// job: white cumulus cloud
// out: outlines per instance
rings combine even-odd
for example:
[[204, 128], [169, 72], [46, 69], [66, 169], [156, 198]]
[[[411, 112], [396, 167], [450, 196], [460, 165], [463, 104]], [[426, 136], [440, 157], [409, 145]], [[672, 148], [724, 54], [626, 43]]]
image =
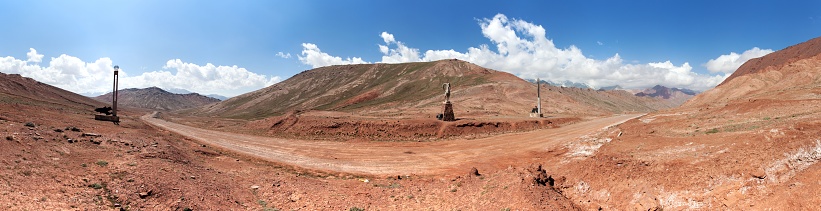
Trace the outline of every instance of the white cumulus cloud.
[[[630, 89], [637, 88], [645, 88], [657, 85], [703, 90], [711, 88], [723, 81], [729, 74], [706, 75], [695, 73], [689, 63], [674, 64], [669, 61], [640, 64], [633, 62], [626, 62], [617, 54], [604, 60], [597, 60], [586, 57], [578, 47], [572, 46], [565, 48], [557, 48], [553, 41], [547, 38], [544, 27], [522, 20], [510, 19], [501, 13], [491, 18], [485, 18], [478, 21], [483, 35], [488, 38], [493, 46], [483, 44], [476, 47], [471, 47], [463, 52], [452, 50], [428, 50], [421, 54], [419, 49], [409, 47], [396, 39], [394, 35], [384, 31], [380, 35], [386, 45], [379, 45], [379, 51], [383, 54], [381, 63], [395, 63], [439, 60], [444, 59], [458, 59], [468, 61], [486, 67], [511, 73], [524, 78], [540, 78], [557, 82], [568, 81], [585, 83], [596, 88], [617, 85]], [[322, 58], [337, 58], [333, 60], [312, 61], [299, 57], [302, 61], [315, 67], [351, 63], [351, 60], [344, 60], [323, 53]], [[303, 56], [308, 52], [319, 52], [317, 45], [304, 45]]]
[[270, 77], [251, 72], [244, 68], [236, 66], [217, 66], [210, 63], [203, 65], [183, 62], [180, 59], [168, 60], [161, 71], [146, 72], [140, 75], [126, 78], [119, 81], [126, 87], [143, 87], [156, 86], [162, 88], [170, 88], [183, 89], [199, 93], [211, 94], [212, 93], [227, 96], [233, 96], [252, 91], [275, 84], [282, 79], [277, 76]]
[[[120, 88], [142, 88], [154, 86], [166, 89], [183, 89], [204, 94], [217, 94], [227, 96], [233, 96], [259, 89], [281, 81], [279, 76], [267, 76], [251, 72], [244, 68], [236, 66], [216, 66], [212, 64], [200, 65], [184, 62], [178, 59], [168, 60], [162, 70], [146, 72], [133, 76], [127, 67], [122, 67], [120, 75]], [[30, 49], [26, 62], [9, 56], [0, 58], [0, 72], [11, 74], [18, 74], [67, 90], [77, 93], [105, 93], [111, 91], [113, 64], [112, 60], [108, 58], [101, 58], [93, 62], [85, 62], [78, 58], [64, 54], [52, 59], [46, 67], [38, 64], [28, 64], [38, 55], [34, 49]]]
[[36, 50], [33, 48], [28, 49], [30, 50], [27, 54], [27, 61], [30, 62], [39, 63], [41, 62], [44, 55], [40, 54], [38, 54]]
[[381, 36], [386, 44], [391, 44], [389, 43], [395, 42], [395, 39], [393, 35], [386, 32], [382, 32], [381, 35]]
[[275, 55], [282, 58], [287, 59], [291, 58], [291, 54], [289, 53], [288, 53], [279, 52]]
[[[419, 53], [418, 49], [408, 47], [401, 42], [395, 41], [394, 36], [386, 32], [382, 32], [381, 37], [383, 38], [387, 45], [379, 45], [380, 51], [385, 55], [381, 58], [383, 63], [400, 63], [413, 62], [420, 61]], [[396, 49], [390, 49], [389, 45], [394, 44], [396, 45]]]
[[732, 51], [730, 54], [722, 55], [714, 59], [709, 60], [709, 61], [703, 65], [712, 73], [725, 73], [729, 74], [735, 72], [742, 64], [751, 59], [761, 57], [770, 53], [775, 52], [771, 49], [760, 49], [757, 47], [744, 51], [742, 54], [738, 54]]
[[367, 63], [363, 59], [358, 57], [342, 59], [341, 57], [333, 56], [323, 52], [315, 44], [309, 43], [302, 43], [303, 49], [301, 56], [297, 56], [302, 63], [310, 65], [314, 68], [333, 65], [354, 64], [362, 64]]

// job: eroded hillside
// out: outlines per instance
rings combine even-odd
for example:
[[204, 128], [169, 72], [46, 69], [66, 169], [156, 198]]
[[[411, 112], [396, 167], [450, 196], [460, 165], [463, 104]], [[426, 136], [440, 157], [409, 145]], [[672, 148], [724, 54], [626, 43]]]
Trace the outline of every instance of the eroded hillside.
[[[314, 110], [350, 112], [365, 116], [397, 116], [426, 117], [439, 112], [443, 99], [442, 83], [451, 83], [453, 88], [451, 100], [457, 113], [462, 116], [524, 116], [535, 106], [536, 86], [508, 73], [492, 70], [459, 60], [440, 60], [442, 61], [395, 64], [368, 64], [331, 66], [305, 71], [277, 84], [193, 111], [189, 114], [246, 119], [257, 119], [282, 115], [290, 111], [303, 110]], [[542, 104], [547, 114], [600, 115], [627, 112], [643, 112], [672, 107], [659, 99], [635, 97], [624, 91], [598, 91], [590, 89], [562, 88], [545, 85], [542, 90]]]

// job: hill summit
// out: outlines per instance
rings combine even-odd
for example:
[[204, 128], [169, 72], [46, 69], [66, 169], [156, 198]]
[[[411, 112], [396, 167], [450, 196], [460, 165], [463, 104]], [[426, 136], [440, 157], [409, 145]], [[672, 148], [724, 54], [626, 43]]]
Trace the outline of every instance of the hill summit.
[[[150, 87], [142, 89], [134, 88], [120, 90], [119, 92], [118, 105], [123, 106], [137, 108], [141, 108], [153, 110], [169, 111], [185, 109], [197, 107], [212, 103], [219, 102], [220, 100], [195, 93], [183, 94], [175, 94], [156, 87]], [[94, 98], [94, 99], [102, 102], [111, 102], [112, 98], [112, 93], [108, 93]]]
[[[257, 119], [286, 114], [291, 111], [306, 110], [318, 110], [344, 112], [364, 116], [374, 116], [433, 115], [441, 111], [444, 98], [443, 83], [451, 83], [452, 87], [451, 99], [458, 116], [519, 115], [527, 115], [536, 104], [536, 84], [530, 83], [511, 74], [486, 68], [460, 60], [451, 59], [429, 62], [421, 62], [394, 64], [369, 64], [341, 65], [322, 67], [302, 72], [280, 83], [201, 108], [194, 112], [202, 115], [244, 119]], [[641, 112], [671, 107], [670, 105], [657, 99], [636, 97], [626, 91], [598, 91], [587, 88], [574, 88], [543, 85], [542, 91], [543, 111], [550, 113], [600, 115], [625, 112]]]

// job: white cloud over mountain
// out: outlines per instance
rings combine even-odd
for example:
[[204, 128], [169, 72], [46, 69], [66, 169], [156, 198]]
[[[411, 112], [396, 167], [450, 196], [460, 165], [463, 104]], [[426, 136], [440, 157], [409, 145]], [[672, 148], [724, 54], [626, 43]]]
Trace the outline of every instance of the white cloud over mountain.
[[358, 57], [342, 59], [341, 57], [333, 56], [323, 52], [319, 49], [317, 45], [310, 43], [302, 43], [303, 51], [301, 52], [301, 56], [298, 56], [298, 59], [305, 64], [309, 64], [314, 68], [333, 65], [354, 64], [361, 64], [368, 63]]
[[[724, 74], [705, 75], [694, 72], [690, 63], [674, 64], [669, 61], [639, 64], [624, 61], [618, 54], [603, 60], [592, 59], [585, 56], [579, 48], [573, 45], [563, 49], [556, 47], [553, 41], [547, 38], [544, 27], [522, 20], [510, 19], [501, 13], [490, 19], [485, 18], [478, 21], [484, 36], [495, 46], [483, 45], [468, 48], [464, 53], [454, 50], [428, 50], [421, 54], [419, 49], [409, 47], [397, 40], [393, 34], [383, 31], [380, 35], [386, 45], [378, 45], [382, 55], [381, 63], [393, 63], [458, 59], [468, 61], [485, 67], [508, 72], [526, 78], [539, 78], [555, 81], [569, 81], [585, 83], [597, 88], [601, 87], [619, 85], [625, 88], [643, 88], [660, 85], [698, 90], [706, 90], [722, 82], [732, 72], [718, 71]], [[315, 44], [303, 43], [303, 52], [300, 61], [313, 67], [355, 63], [368, 63], [358, 58], [344, 60], [320, 51]], [[743, 63], [742, 59], [731, 60]], [[760, 50], [756, 55], [767, 50]], [[746, 51], [740, 58], [745, 58]]]
[[36, 50], [33, 48], [28, 49], [30, 50], [27, 54], [27, 62], [32, 62], [37, 63], [41, 62], [44, 55], [38, 54]]
[[[183, 89], [205, 94], [217, 94], [227, 96], [234, 96], [262, 88], [281, 81], [279, 76], [271, 77], [254, 73], [237, 66], [218, 66], [208, 63], [203, 66], [191, 63], [186, 63], [178, 59], [174, 59], [166, 62], [163, 70], [147, 72], [137, 75], [130, 75], [127, 67], [120, 70], [120, 88], [141, 88], [155, 86], [168, 89], [172, 88]], [[85, 62], [78, 58], [64, 54], [52, 59], [47, 66], [40, 66], [43, 55], [37, 54], [35, 49], [30, 49], [25, 61], [8, 56], [0, 58], [0, 72], [11, 74], [20, 74], [51, 85], [77, 93], [103, 93], [110, 92], [113, 79], [113, 61], [108, 58], [101, 58], [93, 62]]]
[[775, 52], [771, 49], [760, 49], [757, 47], [744, 51], [742, 54], [739, 54], [732, 52], [726, 55], [722, 55], [715, 59], [712, 59], [703, 65], [712, 73], [716, 73], [718, 72], [731, 74], [732, 73], [739, 68], [742, 64], [751, 59], [761, 57], [770, 53]]

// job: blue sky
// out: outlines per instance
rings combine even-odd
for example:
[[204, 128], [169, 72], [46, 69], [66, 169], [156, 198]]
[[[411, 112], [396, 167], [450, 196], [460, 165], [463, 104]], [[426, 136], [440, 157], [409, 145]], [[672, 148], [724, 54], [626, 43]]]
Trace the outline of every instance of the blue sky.
[[[401, 1], [33, 1], [0, 1], [0, 20], [4, 20], [4, 29], [0, 36], [0, 72], [21, 74], [77, 93], [98, 93], [110, 90], [110, 66], [119, 65], [126, 74], [121, 80], [121, 87], [143, 87], [180, 88], [202, 93], [233, 96], [265, 87], [308, 69], [331, 64], [415, 61], [458, 58], [523, 77], [541, 77], [549, 80], [582, 82], [598, 87], [618, 84], [630, 88], [642, 88], [658, 84], [702, 90], [708, 89], [718, 83], [744, 61], [821, 35], [821, 1], [765, 1]], [[541, 37], [530, 34], [540, 29], [545, 33]]]

